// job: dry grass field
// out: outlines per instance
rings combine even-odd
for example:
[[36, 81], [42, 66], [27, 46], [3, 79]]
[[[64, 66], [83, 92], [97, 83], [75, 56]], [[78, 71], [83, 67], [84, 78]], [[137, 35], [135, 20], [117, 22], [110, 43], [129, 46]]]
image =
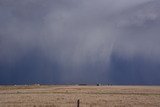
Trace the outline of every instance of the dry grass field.
[[0, 107], [77, 107], [77, 100], [80, 99], [80, 107], [160, 107], [160, 87], [158, 86], [0, 86]]

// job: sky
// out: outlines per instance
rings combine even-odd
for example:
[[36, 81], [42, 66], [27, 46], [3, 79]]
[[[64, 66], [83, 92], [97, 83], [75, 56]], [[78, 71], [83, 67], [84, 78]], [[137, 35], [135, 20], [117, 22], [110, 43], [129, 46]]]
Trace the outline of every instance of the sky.
[[0, 0], [0, 85], [17, 84], [37, 84], [35, 83], [44, 84], [94, 84], [99, 83], [104, 84], [127, 85], [160, 85], [160, 29], [160, 0]]

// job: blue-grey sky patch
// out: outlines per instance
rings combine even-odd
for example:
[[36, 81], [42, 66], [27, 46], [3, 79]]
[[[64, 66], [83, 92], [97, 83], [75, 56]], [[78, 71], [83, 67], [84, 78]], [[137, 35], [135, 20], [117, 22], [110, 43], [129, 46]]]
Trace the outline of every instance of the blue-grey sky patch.
[[33, 83], [56, 84], [90, 83], [95, 83], [99, 82], [105, 84], [109, 83], [120, 84], [160, 84], [159, 79], [159, 72], [160, 56], [159, 58], [160, 50], [160, 39], [159, 35], [160, 19], [160, 15], [159, 11], [160, 7], [160, 2], [157, 0], [92, 0], [18, 0], [1, 0], [0, 3], [0, 84], [29, 84]]

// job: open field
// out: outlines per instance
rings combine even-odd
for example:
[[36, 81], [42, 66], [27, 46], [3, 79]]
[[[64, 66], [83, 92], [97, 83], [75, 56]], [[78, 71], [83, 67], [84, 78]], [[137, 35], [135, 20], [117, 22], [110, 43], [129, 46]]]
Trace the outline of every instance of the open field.
[[45, 85], [47, 86], [0, 86], [0, 107], [77, 107], [77, 100], [80, 99], [80, 107], [160, 107], [160, 86], [49, 86]]

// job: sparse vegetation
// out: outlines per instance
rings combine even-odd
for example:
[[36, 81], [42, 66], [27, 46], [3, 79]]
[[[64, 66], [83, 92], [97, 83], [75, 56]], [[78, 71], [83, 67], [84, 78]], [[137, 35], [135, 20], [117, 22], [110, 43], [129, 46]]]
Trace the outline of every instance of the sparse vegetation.
[[119, 107], [123, 106], [124, 107], [133, 106], [138, 107], [136, 106], [149, 107], [156, 107], [160, 106], [160, 87], [156, 86], [45, 86], [41, 85], [43, 86], [0, 86], [0, 107], [76, 107], [77, 101], [77, 99], [80, 99], [80, 107], [107, 107], [105, 106], [114, 107]]

